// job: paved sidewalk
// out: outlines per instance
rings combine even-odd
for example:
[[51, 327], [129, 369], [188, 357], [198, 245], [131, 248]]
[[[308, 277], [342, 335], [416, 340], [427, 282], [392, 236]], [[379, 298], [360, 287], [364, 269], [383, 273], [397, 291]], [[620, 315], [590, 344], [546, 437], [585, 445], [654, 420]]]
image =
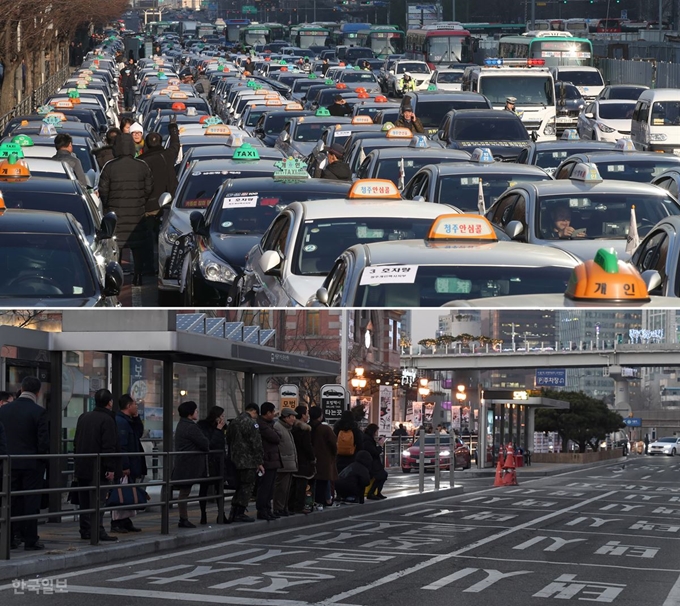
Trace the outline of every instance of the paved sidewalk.
[[[268, 525], [277, 529], [292, 528], [359, 515], [462, 493], [465, 489], [459, 484], [449, 489], [448, 473], [442, 473], [441, 489], [434, 492], [434, 475], [428, 472], [425, 477], [425, 491], [421, 494], [418, 489], [418, 473], [403, 474], [398, 469], [392, 470], [383, 492], [389, 498], [383, 501], [367, 501], [362, 505], [336, 505], [308, 515], [296, 515], [270, 522], [260, 521], [250, 524], [238, 523], [223, 525], [216, 523], [217, 511], [216, 505], [208, 503], [208, 526], [198, 525], [200, 515], [198, 503], [189, 505], [189, 517], [198, 527], [194, 529], [181, 529], [177, 527], [178, 512], [176, 507], [171, 510], [169, 535], [160, 535], [160, 508], [152, 505], [143, 513], [134, 517], [134, 525], [142, 529], [141, 533], [118, 534], [119, 542], [93, 546], [79, 538], [77, 515], [64, 517], [61, 523], [48, 523], [39, 525], [39, 534], [46, 547], [44, 552], [25, 552], [22, 547], [11, 551], [11, 561], [0, 561], [0, 581], [38, 576], [78, 567], [106, 563], [117, 560], [133, 559], [143, 555], [243, 537], [262, 531]], [[517, 470], [519, 484], [524, 480], [609, 464], [625, 462], [626, 458], [586, 465], [538, 464]], [[489, 478], [489, 487], [493, 486], [494, 469], [476, 470], [454, 471], [454, 481], [459, 482], [467, 478]], [[107, 514], [104, 522], [108, 532], [110, 518]], [[251, 503], [249, 514], [254, 516], [254, 503]], [[152, 503], [157, 500], [157, 495], [152, 495]], [[227, 498], [225, 507], [228, 512], [229, 502]]]

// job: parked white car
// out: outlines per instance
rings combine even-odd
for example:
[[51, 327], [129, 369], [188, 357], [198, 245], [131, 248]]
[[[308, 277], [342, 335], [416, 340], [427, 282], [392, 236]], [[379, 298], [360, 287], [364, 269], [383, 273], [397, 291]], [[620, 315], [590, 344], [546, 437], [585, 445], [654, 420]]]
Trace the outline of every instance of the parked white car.
[[625, 137], [630, 137], [632, 116], [636, 105], [636, 101], [626, 100], [597, 100], [591, 103], [587, 104], [579, 116], [577, 124], [578, 135], [582, 138], [610, 142], [614, 142]]
[[663, 437], [649, 444], [648, 451], [648, 455], [661, 454], [669, 456], [674, 456], [680, 452], [680, 437]]
[[462, 81], [465, 68], [442, 68], [434, 71], [434, 72], [431, 78], [431, 83], [436, 85], [438, 90], [445, 91], [462, 91]]
[[401, 96], [404, 91], [402, 87], [404, 74], [409, 73], [414, 81], [414, 87], [410, 90], [423, 91], [427, 90], [431, 79], [432, 73], [426, 62], [410, 60], [400, 60], [395, 63], [393, 68], [389, 70], [386, 83], [387, 87], [387, 93], [394, 97]]

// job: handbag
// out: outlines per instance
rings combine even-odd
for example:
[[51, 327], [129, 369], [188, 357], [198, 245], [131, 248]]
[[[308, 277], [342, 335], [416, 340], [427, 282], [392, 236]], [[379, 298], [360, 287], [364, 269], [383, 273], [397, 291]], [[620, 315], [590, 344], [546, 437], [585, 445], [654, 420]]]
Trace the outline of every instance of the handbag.
[[[115, 510], [111, 513], [113, 521], [118, 521], [131, 518], [137, 515], [137, 509], [128, 509], [126, 510]], [[123, 476], [120, 481], [120, 484], [126, 486], [129, 484], [127, 476]]]
[[151, 499], [146, 490], [138, 486], [126, 484], [122, 484], [110, 489], [106, 501], [106, 506], [141, 505], [145, 504]]

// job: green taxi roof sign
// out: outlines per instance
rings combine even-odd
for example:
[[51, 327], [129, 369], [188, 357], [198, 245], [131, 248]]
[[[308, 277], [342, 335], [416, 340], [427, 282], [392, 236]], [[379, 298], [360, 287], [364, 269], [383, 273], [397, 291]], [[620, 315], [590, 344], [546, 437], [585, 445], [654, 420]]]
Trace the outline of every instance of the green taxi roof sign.
[[20, 144], [13, 142], [5, 142], [0, 145], [0, 158], [10, 158], [12, 154], [16, 154], [18, 158], [23, 158], [24, 156], [22, 149]]
[[329, 117], [331, 116], [330, 112], [327, 108], [323, 107], [320, 108], [315, 111], [315, 116], [320, 117]]
[[306, 164], [303, 159], [298, 159], [291, 157], [289, 157], [283, 160], [274, 163], [274, 167], [278, 170], [274, 173], [273, 177], [278, 180], [297, 179], [308, 179], [310, 176], [307, 170]]
[[236, 149], [235, 150], [232, 158], [235, 160], [260, 160], [259, 154], [256, 148], [251, 145], [250, 143], [246, 142]]
[[257, 82], [256, 81], [251, 79], [252, 80], [248, 80], [246, 86], [250, 88], [254, 88], [257, 84]]
[[334, 81], [330, 78], [326, 78], [324, 81], [325, 84], [328, 85], [333, 85], [334, 83]]
[[11, 142], [16, 144], [22, 147], [29, 147], [34, 146], [34, 142], [31, 137], [25, 134], [21, 134], [12, 138]]
[[207, 128], [213, 125], [218, 125], [223, 123], [222, 119], [217, 116], [212, 116], [208, 118], [203, 122], [203, 128]]
[[49, 113], [53, 110], [52, 106], [48, 104], [46, 104], [37, 108], [36, 113], [40, 115], [45, 115]]

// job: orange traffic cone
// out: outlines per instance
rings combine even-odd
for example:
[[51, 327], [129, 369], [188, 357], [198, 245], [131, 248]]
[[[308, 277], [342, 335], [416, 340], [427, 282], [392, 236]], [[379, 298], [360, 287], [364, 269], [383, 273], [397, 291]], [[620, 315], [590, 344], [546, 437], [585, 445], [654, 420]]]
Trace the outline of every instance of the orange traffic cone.
[[494, 487], [498, 487], [503, 486], [503, 467], [504, 461], [503, 454], [503, 449], [500, 449], [498, 459], [494, 483]]
[[514, 454], [514, 449], [512, 444], [508, 444], [508, 450], [507, 450], [503, 472], [502, 484], [505, 486], [513, 486], [517, 485], [516, 468]]

